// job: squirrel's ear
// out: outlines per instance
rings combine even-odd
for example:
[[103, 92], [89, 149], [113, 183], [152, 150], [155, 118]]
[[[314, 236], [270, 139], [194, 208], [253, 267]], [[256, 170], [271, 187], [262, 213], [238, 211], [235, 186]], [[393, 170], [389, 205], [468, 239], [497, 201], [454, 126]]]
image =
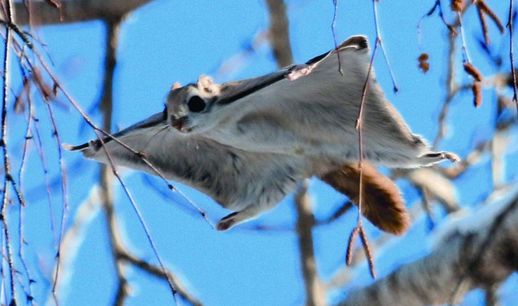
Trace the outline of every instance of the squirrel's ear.
[[197, 82], [197, 85], [199, 89], [203, 88], [207, 88], [213, 85], [214, 83], [213, 79], [209, 76], [205, 75], [200, 75]]
[[[379, 172], [372, 166], [364, 162], [362, 165], [362, 181], [363, 185], [362, 206], [362, 213], [369, 221], [382, 230], [394, 234], [399, 235], [405, 232], [409, 226], [410, 220], [409, 216], [405, 208], [403, 199], [397, 186], [388, 178]], [[320, 177], [335, 189], [349, 197], [350, 201], [357, 205], [359, 200], [359, 179], [360, 173], [357, 165], [345, 165]]]
[[174, 90], [182, 87], [180, 83], [178, 82], [176, 82], [171, 86], [171, 90]]
[[197, 83], [197, 87], [203, 96], [208, 97], [216, 96], [220, 94], [221, 89], [219, 84], [215, 83], [213, 79], [209, 76], [205, 75], [201, 75], [198, 79]]

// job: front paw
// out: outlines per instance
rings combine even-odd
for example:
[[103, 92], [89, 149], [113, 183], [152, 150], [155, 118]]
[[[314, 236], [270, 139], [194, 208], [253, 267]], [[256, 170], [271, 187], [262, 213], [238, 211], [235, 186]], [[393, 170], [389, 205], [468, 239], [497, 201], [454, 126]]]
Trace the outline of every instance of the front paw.
[[217, 230], [220, 231], [224, 231], [229, 229], [234, 226], [237, 222], [236, 218], [235, 217], [238, 213], [236, 212], [234, 212], [230, 214], [221, 219], [218, 223], [216, 227]]

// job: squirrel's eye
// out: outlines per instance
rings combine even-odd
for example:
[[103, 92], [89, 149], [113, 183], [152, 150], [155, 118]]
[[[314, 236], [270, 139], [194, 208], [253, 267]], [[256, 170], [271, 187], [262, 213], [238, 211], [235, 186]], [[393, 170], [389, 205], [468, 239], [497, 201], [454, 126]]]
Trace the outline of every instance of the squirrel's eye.
[[200, 112], [204, 110], [206, 106], [206, 103], [201, 97], [197, 96], [193, 96], [188, 100], [187, 104], [189, 111], [194, 112]]

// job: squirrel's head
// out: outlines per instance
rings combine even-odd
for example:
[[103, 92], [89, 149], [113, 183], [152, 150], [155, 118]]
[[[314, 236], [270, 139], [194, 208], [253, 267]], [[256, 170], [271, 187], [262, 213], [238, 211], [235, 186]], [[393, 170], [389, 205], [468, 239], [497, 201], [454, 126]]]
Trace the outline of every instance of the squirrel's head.
[[166, 111], [168, 123], [179, 131], [185, 133], [197, 130], [198, 131], [203, 127], [209, 127], [211, 122], [210, 117], [211, 113], [217, 105], [214, 103], [220, 91], [220, 86], [214, 83], [210, 77], [206, 76], [201, 76], [196, 84], [189, 84], [183, 87], [178, 84], [174, 85], [168, 96]]

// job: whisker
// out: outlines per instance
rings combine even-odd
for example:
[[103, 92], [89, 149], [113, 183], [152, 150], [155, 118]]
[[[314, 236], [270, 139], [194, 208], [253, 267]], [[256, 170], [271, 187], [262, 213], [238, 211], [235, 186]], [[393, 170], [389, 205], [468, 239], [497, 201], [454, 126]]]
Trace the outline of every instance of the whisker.
[[[148, 141], [147, 142], [145, 147], [148, 147], [150, 143], [153, 139], [153, 138], [157, 136], [162, 132], [168, 129], [169, 127], [169, 125], [165, 124], [167, 125], [165, 125], [157, 130], [155, 133], [150, 136]], [[140, 153], [144, 153], [146, 152], [142, 152]]]

